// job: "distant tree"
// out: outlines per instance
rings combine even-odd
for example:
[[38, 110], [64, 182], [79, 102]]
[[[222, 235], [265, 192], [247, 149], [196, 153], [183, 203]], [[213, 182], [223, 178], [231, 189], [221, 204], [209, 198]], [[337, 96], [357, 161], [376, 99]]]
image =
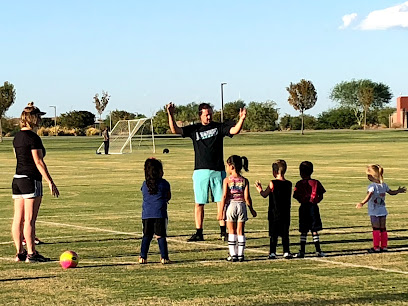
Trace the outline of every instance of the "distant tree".
[[18, 119], [14, 118], [3, 117], [3, 130], [2, 130], [5, 135], [8, 136], [13, 136], [20, 130], [19, 123], [19, 117]]
[[[340, 106], [349, 108], [353, 110], [357, 124], [361, 126], [365, 117], [364, 114], [369, 110], [382, 108], [392, 100], [392, 94], [389, 87], [382, 83], [373, 82], [372, 80], [366, 79], [354, 80], [337, 83], [330, 93], [330, 99], [340, 104]], [[368, 107], [364, 105], [361, 99], [362, 95], [362, 88], [372, 88], [373, 92], [373, 98], [371, 103]], [[369, 92], [365, 89], [366, 93]]]
[[14, 85], [6, 81], [3, 86], [0, 86], [0, 142], [3, 142], [2, 120], [4, 115], [9, 108], [15, 101], [16, 93], [14, 87]]
[[301, 133], [303, 136], [304, 132], [303, 130], [304, 124], [304, 111], [309, 109], [313, 107], [316, 103], [317, 99], [317, 94], [314, 86], [312, 82], [303, 79], [298, 83], [290, 83], [289, 87], [286, 88], [289, 94], [288, 101], [294, 108], [296, 110], [300, 111], [301, 115]]
[[192, 102], [186, 105], [178, 105], [176, 108], [175, 112], [175, 116], [176, 120], [181, 121], [188, 123], [194, 123], [199, 122], [198, 110], [199, 106], [196, 102]]
[[276, 107], [276, 103], [269, 100], [265, 102], [250, 102], [247, 108], [247, 118], [244, 124], [244, 129], [255, 131], [272, 131], [277, 129], [278, 111]]
[[129, 120], [142, 118], [146, 118], [145, 114], [131, 113], [124, 110], [116, 110], [118, 109], [115, 110], [110, 112], [110, 114], [106, 116], [106, 118], [104, 122], [105, 125], [108, 126], [110, 125], [110, 119], [112, 119], [112, 126], [113, 126], [120, 120]]
[[238, 100], [230, 102], [229, 102], [224, 105], [223, 115], [224, 121], [231, 120], [237, 122], [239, 119], [239, 115], [240, 109], [244, 108], [246, 105], [244, 101], [242, 100]]
[[153, 118], [153, 125], [155, 133], [161, 134], [165, 134], [169, 132], [169, 127], [167, 111], [165, 105], [161, 110], [157, 111], [154, 117]]
[[102, 114], [106, 108], [107, 105], [109, 101], [110, 97], [108, 93], [102, 90], [102, 96], [99, 100], [99, 95], [97, 92], [93, 98], [95, 105], [95, 107], [99, 115], [99, 120], [102, 121]]
[[358, 90], [358, 99], [364, 110], [364, 129], [366, 129], [367, 121], [367, 114], [368, 110], [373, 102], [374, 98], [374, 88], [369, 86], [361, 86]]
[[[286, 114], [280, 119], [279, 124], [279, 128], [282, 130], [300, 130], [302, 127], [302, 118], [299, 116], [291, 116], [287, 114]], [[304, 128], [310, 129], [312, 130], [317, 128], [317, 119], [313, 116], [309, 115], [305, 115], [303, 116]]]
[[95, 123], [95, 115], [92, 113], [88, 111], [73, 111], [62, 114], [61, 114], [59, 119], [62, 126], [69, 128], [77, 128], [82, 129], [91, 126]]
[[354, 113], [352, 109], [348, 107], [340, 107], [338, 108], [330, 109], [318, 115], [317, 120], [318, 121], [317, 126], [318, 129], [347, 129], [351, 127], [351, 126], [355, 124]]

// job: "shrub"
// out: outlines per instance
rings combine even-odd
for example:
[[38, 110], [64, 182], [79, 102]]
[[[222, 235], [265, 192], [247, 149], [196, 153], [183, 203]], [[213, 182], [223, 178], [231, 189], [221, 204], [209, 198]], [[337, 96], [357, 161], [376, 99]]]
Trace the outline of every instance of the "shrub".
[[94, 128], [95, 127], [91, 127], [87, 129], [86, 129], [85, 133], [87, 137], [88, 136], [100, 135], [101, 132], [100, 129]]

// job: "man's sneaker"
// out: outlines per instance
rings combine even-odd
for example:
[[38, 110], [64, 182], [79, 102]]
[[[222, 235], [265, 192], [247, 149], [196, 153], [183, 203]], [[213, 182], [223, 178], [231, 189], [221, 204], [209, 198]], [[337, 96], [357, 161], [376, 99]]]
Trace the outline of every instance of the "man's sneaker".
[[27, 256], [27, 252], [24, 248], [23, 252], [16, 254], [15, 259], [16, 262], [21, 262], [19, 261], [24, 262], [26, 260]]
[[[44, 242], [40, 241], [36, 236], [34, 241], [35, 245], [44, 244]], [[23, 239], [22, 244], [24, 247], [26, 244], [26, 239]]]
[[299, 253], [293, 255], [293, 258], [304, 258], [305, 257], [305, 253], [300, 251]]
[[370, 248], [368, 251], [368, 253], [380, 253], [381, 251], [381, 249], [379, 248]]
[[236, 255], [233, 256], [229, 255], [226, 260], [232, 262], [237, 262], [238, 260], [238, 256]]
[[386, 246], [385, 248], [381, 248], [381, 252], [388, 252], [388, 248]]
[[240, 262], [244, 262], [245, 261], [245, 257], [243, 254], [242, 256], [238, 256], [238, 261]]
[[168, 259], [161, 258], [160, 262], [162, 263], [160, 264], [166, 265], [164, 264], [169, 264], [172, 262]]
[[203, 235], [202, 235], [195, 233], [188, 239], [186, 240], [189, 242], [204, 241]]
[[268, 257], [268, 259], [276, 259], [277, 257], [275, 253], [270, 253]]
[[146, 264], [147, 263], [147, 259], [140, 257], [139, 258], [138, 262], [139, 260], [139, 264]]
[[32, 254], [28, 254], [26, 260], [27, 263], [42, 262], [46, 262], [50, 261], [50, 258], [47, 258], [43, 256], [36, 251], [36, 252]]
[[316, 252], [316, 256], [319, 257], [326, 257], [327, 256], [324, 252], [320, 251], [321, 252]]
[[287, 252], [286, 251], [283, 255], [283, 258], [286, 259], [292, 259], [293, 257], [291, 253]]

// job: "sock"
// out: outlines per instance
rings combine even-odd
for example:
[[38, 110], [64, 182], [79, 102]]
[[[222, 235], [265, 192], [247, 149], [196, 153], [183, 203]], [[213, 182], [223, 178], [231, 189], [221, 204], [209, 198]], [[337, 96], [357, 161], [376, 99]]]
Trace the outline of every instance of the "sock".
[[153, 237], [154, 236], [148, 236], [144, 235], [142, 239], [141, 249], [140, 256], [141, 257], [145, 259], [147, 259], [147, 256], [149, 249], [150, 244]]
[[196, 234], [202, 236], [203, 234], [203, 229], [196, 229]]
[[388, 244], [388, 234], [386, 230], [384, 230], [380, 232], [381, 238], [381, 248], [387, 248]]
[[229, 251], [231, 256], [237, 256], [236, 248], [237, 242], [237, 235], [235, 234], [229, 234], [228, 237], [228, 241]]
[[379, 249], [380, 245], [381, 237], [381, 233], [379, 229], [373, 229], [372, 233], [373, 235], [373, 245], [374, 249]]
[[157, 239], [159, 246], [159, 248], [162, 260], [163, 259], [169, 259], [168, 252], [168, 247], [166, 237], [161, 237]]
[[243, 235], [239, 235], [237, 236], [238, 240], [238, 256], [244, 256], [245, 242], [245, 236]]
[[305, 249], [306, 243], [307, 233], [302, 233], [300, 237], [300, 252], [305, 253]]
[[226, 226], [224, 225], [225, 226], [220, 226], [220, 230], [221, 236], [226, 236]]
[[270, 236], [270, 253], [269, 251], [270, 255], [272, 253], [276, 254], [277, 241], [277, 237], [272, 236], [271, 238]]
[[315, 245], [316, 251], [317, 252], [321, 253], [319, 252], [321, 252], [320, 244], [319, 235], [317, 234], [318, 235], [313, 235], [313, 241]]

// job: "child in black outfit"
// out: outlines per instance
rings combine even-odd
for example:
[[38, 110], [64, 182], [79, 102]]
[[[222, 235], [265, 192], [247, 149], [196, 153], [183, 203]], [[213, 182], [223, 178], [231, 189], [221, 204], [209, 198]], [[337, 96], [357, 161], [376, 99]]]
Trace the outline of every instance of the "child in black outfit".
[[278, 236], [282, 236], [283, 253], [284, 251], [283, 258], [288, 259], [293, 258], [290, 253], [289, 240], [290, 214], [291, 205], [292, 185], [290, 181], [286, 180], [284, 176], [287, 168], [287, 163], [283, 160], [276, 160], [272, 165], [273, 175], [276, 179], [270, 181], [268, 186], [264, 191], [262, 188], [262, 184], [258, 181], [254, 184], [261, 196], [265, 198], [269, 195], [269, 204], [268, 215], [269, 225], [270, 247], [270, 253], [268, 257], [270, 259], [276, 259], [276, 251]]
[[296, 183], [293, 196], [301, 204], [299, 208], [299, 232], [301, 233], [300, 240], [300, 252], [293, 257], [298, 258], [305, 258], [305, 250], [307, 233], [311, 231], [313, 235], [313, 239], [316, 250], [316, 255], [320, 257], [324, 257], [327, 255], [321, 251], [319, 236], [318, 231], [323, 230], [318, 204], [323, 199], [323, 195], [326, 191], [322, 185], [318, 180], [310, 179], [313, 172], [313, 164], [308, 161], [303, 161], [299, 167], [301, 180]]

